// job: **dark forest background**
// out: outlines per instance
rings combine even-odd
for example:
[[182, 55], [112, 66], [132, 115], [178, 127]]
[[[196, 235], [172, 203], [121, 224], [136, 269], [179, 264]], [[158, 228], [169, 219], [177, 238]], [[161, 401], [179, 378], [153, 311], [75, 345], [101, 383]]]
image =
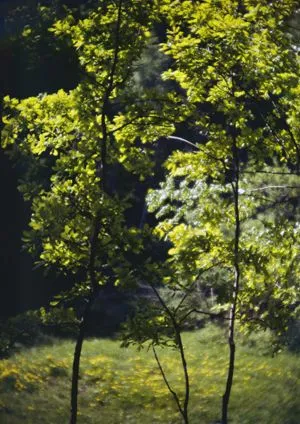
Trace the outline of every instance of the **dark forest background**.
[[[0, 97], [7, 95], [12, 97], [23, 98], [46, 92], [50, 93], [55, 92], [60, 88], [67, 90], [75, 87], [79, 77], [76, 59], [66, 45], [58, 46], [53, 44], [53, 40], [47, 29], [51, 14], [46, 17], [42, 17], [38, 8], [38, 3], [51, 7], [56, 17], [66, 13], [64, 6], [72, 8], [75, 14], [80, 13], [79, 6], [92, 7], [92, 2], [81, 0], [48, 1], [40, 2], [32, 0], [0, 0], [0, 56], [1, 60], [0, 75]], [[54, 272], [46, 275], [39, 269], [34, 269], [32, 257], [22, 250], [22, 233], [28, 221], [29, 213], [29, 207], [23, 200], [17, 188], [21, 170], [11, 162], [6, 154], [0, 148], [0, 191], [1, 195], [0, 222], [0, 318], [4, 318], [18, 314], [29, 309], [37, 308], [48, 302], [52, 296], [70, 283], [66, 277], [58, 275]], [[36, 35], [31, 44], [26, 45], [21, 35], [27, 24], [36, 28]]]

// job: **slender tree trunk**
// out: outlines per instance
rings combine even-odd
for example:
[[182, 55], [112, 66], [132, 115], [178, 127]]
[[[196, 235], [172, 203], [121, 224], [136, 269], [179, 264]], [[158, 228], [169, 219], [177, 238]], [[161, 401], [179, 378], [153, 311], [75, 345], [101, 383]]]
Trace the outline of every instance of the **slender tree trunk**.
[[228, 409], [233, 381], [235, 366], [235, 354], [236, 350], [235, 339], [235, 331], [236, 311], [239, 291], [240, 279], [239, 249], [240, 231], [239, 201], [239, 162], [238, 151], [235, 138], [234, 140], [233, 153], [234, 180], [232, 184], [232, 188], [234, 201], [235, 233], [234, 238], [234, 274], [233, 295], [229, 318], [229, 333], [228, 337], [229, 351], [229, 361], [227, 378], [225, 391], [222, 400], [222, 424], [228, 424]]
[[85, 310], [80, 323], [78, 336], [77, 337], [74, 353], [73, 359], [72, 374], [71, 399], [71, 409], [70, 424], [77, 424], [78, 395], [78, 387], [80, 366], [80, 362], [83, 343], [86, 331], [88, 324], [89, 317], [92, 306], [93, 305], [94, 297], [91, 296], [88, 301], [86, 305]]
[[81, 355], [84, 338], [89, 321], [90, 313], [98, 292], [98, 286], [95, 266], [97, 242], [100, 230], [100, 214], [98, 213], [95, 218], [94, 224], [90, 241], [90, 253], [88, 270], [91, 286], [91, 293], [87, 300], [80, 324], [73, 357], [72, 377], [71, 394], [71, 409], [70, 424], [77, 424], [78, 396], [78, 387]]
[[181, 334], [180, 328], [179, 328], [177, 323], [176, 323], [175, 330], [178, 343], [178, 346], [180, 354], [185, 381], [185, 395], [182, 414], [184, 421], [185, 424], [189, 424], [188, 413], [189, 398], [190, 392], [189, 377], [187, 365], [184, 350]]
[[228, 424], [228, 409], [231, 391], [233, 382], [233, 378], [235, 365], [235, 348], [236, 350], [235, 341], [235, 319], [236, 305], [236, 301], [234, 301], [231, 306], [230, 314], [228, 342], [229, 346], [229, 361], [227, 378], [226, 387], [222, 400], [222, 424]]

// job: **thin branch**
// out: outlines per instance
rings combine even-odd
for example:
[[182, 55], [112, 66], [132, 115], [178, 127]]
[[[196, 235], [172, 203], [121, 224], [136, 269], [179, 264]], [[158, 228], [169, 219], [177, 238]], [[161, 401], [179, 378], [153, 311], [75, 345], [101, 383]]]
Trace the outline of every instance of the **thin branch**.
[[245, 191], [242, 189], [239, 190], [239, 194], [241, 195], [257, 191], [262, 191], [270, 189], [299, 189], [300, 187], [300, 185], [290, 185], [292, 186], [286, 185], [271, 185], [269, 186], [264, 186], [259, 188], [255, 188], [250, 190]]
[[[114, 87], [114, 79], [116, 68], [118, 62], [118, 58], [120, 47], [120, 29], [121, 25], [122, 9], [122, 0], [119, 0], [118, 5], [117, 15], [116, 32], [114, 55], [113, 61], [108, 79], [108, 87], [106, 91], [105, 96], [104, 102], [108, 101], [109, 96], [111, 93]], [[104, 104], [103, 107], [105, 106]]]
[[180, 326], [176, 319], [175, 315], [164, 301], [160, 295], [158, 291], [150, 281], [149, 283], [162, 306], [170, 318], [173, 326], [176, 338], [176, 343], [177, 343], [182, 365], [184, 375], [185, 383], [185, 393], [184, 406], [180, 410], [181, 413], [184, 419], [185, 424], [188, 424], [188, 408], [190, 392], [189, 378], [187, 365], [184, 350], [181, 334]]
[[212, 313], [207, 311], [199, 310], [195, 308], [194, 308], [190, 310], [182, 317], [181, 321], [180, 319], [180, 324], [190, 315], [193, 313], [201, 314], [206, 315], [212, 318], [221, 318], [225, 320], [229, 320], [231, 318], [224, 317], [222, 312], [218, 313]]
[[263, 174], [278, 175], [298, 175], [298, 174], [294, 172], [290, 172], [270, 171], [240, 171], [240, 174], [251, 174], [255, 175], [259, 173]]
[[206, 272], [223, 263], [221, 261], [208, 267], [204, 269], [199, 270], [199, 271], [194, 280], [191, 284], [187, 290], [187, 291], [179, 302], [175, 309], [174, 315], [175, 314], [176, 316], [176, 314], [186, 299], [191, 293], [193, 290], [195, 285], [198, 281], [199, 277]]
[[284, 120], [286, 126], [285, 130], [286, 129], [294, 146], [296, 151], [297, 161], [297, 172], [299, 175], [300, 169], [300, 149], [296, 139], [293, 133], [289, 123], [286, 117], [286, 113], [278, 103], [276, 104], [273, 99], [272, 102], [272, 103], [275, 109], [277, 110]]
[[177, 141], [181, 141], [193, 147], [197, 150], [200, 150], [199, 146], [198, 146], [195, 144], [181, 137], [173, 136], [168, 136], [167, 139], [172, 139]]
[[108, 85], [103, 97], [103, 101], [101, 119], [102, 138], [102, 142], [100, 146], [101, 154], [102, 176], [102, 187], [104, 192], [106, 192], [106, 170], [107, 162], [106, 164], [107, 147], [107, 143], [108, 137], [106, 120], [108, 113], [109, 98], [114, 88], [114, 81], [115, 73], [118, 61], [118, 56], [120, 48], [120, 34], [122, 11], [122, 0], [119, 0], [118, 5], [117, 18], [116, 29], [115, 44], [113, 61], [108, 78]]
[[215, 160], [213, 161], [218, 161], [222, 163], [224, 167], [225, 170], [226, 168], [225, 163], [223, 158], [220, 158], [209, 153], [203, 148], [193, 143], [188, 140], [181, 137], [173, 136], [168, 136], [167, 139], [172, 139], [176, 141], [180, 141], [185, 143], [185, 144], [189, 145], [194, 148], [194, 149], [203, 153], [209, 158]]
[[160, 362], [156, 351], [154, 345], [152, 345], [152, 348], [157, 364], [162, 376], [165, 383], [169, 391], [173, 396], [178, 408], [178, 409], [183, 416], [184, 416], [184, 412], [180, 403], [180, 401], [177, 395], [177, 394], [171, 387], [164, 371]]
[[297, 31], [300, 31], [300, 26], [298, 27], [291, 24], [286, 24], [287, 28], [289, 28], [293, 29]]
[[[141, 115], [141, 114], [134, 117], [120, 126], [109, 131], [106, 133], [109, 135], [113, 134], [118, 131], [132, 124], [136, 121], [141, 119], [142, 118], [154, 118], [158, 120], [158, 122], [160, 122], [162, 118], [161, 116], [153, 114], [149, 114]], [[147, 124], [143, 123], [138, 125], [141, 127]], [[164, 119], [164, 122], [168, 120], [166, 119]], [[173, 123], [174, 122], [170, 120], [170, 122], [171, 122]], [[154, 122], [153, 120], [152, 123]]]
[[175, 314], [177, 313], [179, 309], [182, 305], [188, 296], [190, 295], [194, 288], [195, 284], [196, 284], [199, 277], [199, 274], [198, 274], [195, 280], [188, 289], [178, 304], [175, 309]]
[[[296, 168], [297, 166], [297, 173], [299, 176], [300, 168], [300, 149], [289, 124], [286, 117], [286, 114], [280, 105], [272, 100], [272, 103], [277, 112], [278, 112], [279, 116], [283, 119], [286, 126], [285, 130], [286, 129], [294, 146], [296, 151], [297, 161]], [[277, 135], [273, 130], [271, 125], [270, 125], [268, 120], [262, 113], [260, 107], [259, 109], [259, 114], [262, 119], [266, 125], [270, 132], [274, 137], [276, 141], [280, 144], [283, 150], [285, 151], [284, 143]], [[273, 111], [272, 114], [276, 118], [277, 118]], [[254, 95], [250, 97], [254, 98]]]
[[150, 287], [151, 287], [155, 294], [161, 304], [163, 308], [167, 313], [171, 319], [172, 320], [174, 320], [173, 314], [169, 307], [167, 305], [164, 301], [160, 295], [158, 291], [155, 287], [150, 281], [149, 283]]

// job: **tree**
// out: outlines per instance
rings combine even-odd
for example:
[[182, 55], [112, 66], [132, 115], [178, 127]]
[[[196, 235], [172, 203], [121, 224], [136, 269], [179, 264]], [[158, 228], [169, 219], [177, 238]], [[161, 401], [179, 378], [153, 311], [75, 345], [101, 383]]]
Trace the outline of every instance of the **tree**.
[[[259, 310], [263, 298], [269, 297], [266, 305], [261, 308], [263, 326], [268, 320], [271, 327], [286, 325], [291, 312], [290, 303], [297, 305], [299, 286], [297, 259], [300, 253], [294, 243], [299, 244], [299, 222], [279, 214], [264, 216], [261, 225], [254, 226], [250, 218], [258, 214], [265, 203], [280, 202], [272, 190], [281, 189], [299, 190], [299, 177], [294, 176], [294, 184], [281, 186], [260, 184], [253, 187], [249, 175], [276, 172], [266, 168], [267, 163], [274, 166], [276, 161], [288, 164], [288, 170], [281, 168], [278, 172], [299, 174], [299, 128], [294, 118], [299, 112], [296, 97], [298, 91], [299, 65], [285, 30], [286, 22], [298, 5], [293, 1], [270, 5], [266, 2], [225, 0], [221, 1], [191, 2], [174, 3], [167, 1], [163, 2], [162, 9], [169, 24], [168, 37], [162, 48], [173, 60], [173, 65], [164, 75], [164, 79], [176, 81], [182, 90], [182, 103], [185, 107], [192, 140], [180, 139], [191, 147], [189, 152], [176, 151], [168, 160], [166, 166], [169, 175], [159, 191], [153, 192], [149, 198], [152, 211], [158, 210], [157, 233], [174, 245], [169, 252], [174, 269], [170, 279], [188, 287], [204, 270], [213, 268], [221, 270], [223, 275], [223, 303], [229, 304], [229, 360], [227, 380], [222, 405], [222, 423], [227, 424], [229, 402], [233, 380], [235, 360], [235, 324], [238, 317], [259, 323], [261, 316], [249, 313], [249, 309]], [[267, 193], [262, 201], [258, 194]]]
[[[140, 273], [143, 278], [150, 286], [154, 294], [154, 299], [148, 300], [143, 299], [139, 302], [133, 317], [128, 319], [122, 335], [123, 339], [122, 346], [137, 345], [140, 349], [144, 347], [151, 348], [159, 370], [167, 388], [174, 400], [179, 413], [185, 424], [189, 423], [190, 379], [182, 336], [183, 327], [181, 323], [186, 322], [186, 314], [182, 307], [186, 296], [173, 300], [176, 293], [169, 290], [168, 297], [172, 297], [171, 301], [164, 296], [157, 287], [157, 282], [161, 283], [164, 275], [167, 275], [168, 267], [165, 263], [161, 262], [152, 263], [149, 259], [143, 265], [143, 269]], [[180, 360], [180, 364], [183, 376], [183, 395], [182, 398], [176, 389], [171, 384], [161, 362], [156, 348], [157, 346], [175, 349], [178, 353]]]
[[[162, 125], [159, 112], [152, 109], [151, 123], [146, 109], [143, 113], [131, 106], [132, 99], [137, 100], [133, 82], [133, 76], [137, 61], [151, 34], [149, 30], [154, 16], [152, 1], [142, 7], [139, 1], [99, 2], [99, 7], [77, 23], [71, 15], [55, 23], [51, 29], [55, 37], [66, 37], [77, 52], [83, 75], [82, 81], [75, 89], [68, 92], [62, 90], [50, 95], [43, 94], [20, 101], [5, 96], [5, 127], [3, 131], [3, 146], [11, 149], [11, 154], [26, 164], [26, 171], [20, 187], [25, 199], [31, 203], [32, 210], [29, 230], [25, 235], [25, 243], [29, 251], [38, 258], [38, 265], [48, 268], [54, 266], [63, 272], [70, 272], [78, 276], [78, 282], [66, 296], [67, 300], [81, 298], [81, 320], [74, 355], [72, 381], [71, 408], [71, 423], [76, 423], [79, 367], [83, 341], [92, 306], [101, 287], [110, 284], [129, 284], [135, 282], [131, 266], [131, 256], [139, 251], [141, 243], [137, 228], [126, 226], [125, 213], [133, 202], [129, 192], [121, 194], [117, 187], [112, 186], [111, 177], [117, 165], [123, 167], [123, 172], [130, 172], [142, 178], [151, 171], [151, 152], [145, 150], [143, 144], [153, 140], [153, 133], [165, 134], [167, 125]], [[140, 98], [145, 94], [139, 91]]]

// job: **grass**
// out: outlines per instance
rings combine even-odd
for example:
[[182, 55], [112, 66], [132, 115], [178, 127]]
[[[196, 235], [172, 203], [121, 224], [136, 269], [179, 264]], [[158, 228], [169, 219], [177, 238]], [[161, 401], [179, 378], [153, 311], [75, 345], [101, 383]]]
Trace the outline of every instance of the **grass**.
[[[138, 351], [134, 348], [120, 349], [117, 341], [105, 339], [90, 339], [85, 342], [82, 360], [80, 387], [79, 424], [101, 423], [106, 424], [137, 423], [150, 424], [172, 424], [181, 423], [172, 398], [165, 387], [151, 352], [146, 350]], [[0, 362], [0, 423], [5, 424], [68, 424], [69, 409], [70, 374], [74, 342], [57, 340], [52, 345], [42, 346], [24, 350], [10, 358]], [[300, 424], [300, 361], [298, 356], [287, 353], [282, 353], [273, 358], [265, 354], [264, 345], [261, 341], [252, 340], [252, 346], [240, 344], [237, 349], [237, 365], [230, 407], [230, 424]], [[191, 394], [190, 413], [191, 423], [211, 424], [220, 417], [220, 404], [226, 376], [227, 356], [227, 347], [224, 333], [212, 326], [200, 331], [185, 333], [184, 338], [191, 380]], [[183, 385], [182, 373], [176, 352], [168, 350], [159, 351], [161, 361], [174, 387], [180, 390]]]

